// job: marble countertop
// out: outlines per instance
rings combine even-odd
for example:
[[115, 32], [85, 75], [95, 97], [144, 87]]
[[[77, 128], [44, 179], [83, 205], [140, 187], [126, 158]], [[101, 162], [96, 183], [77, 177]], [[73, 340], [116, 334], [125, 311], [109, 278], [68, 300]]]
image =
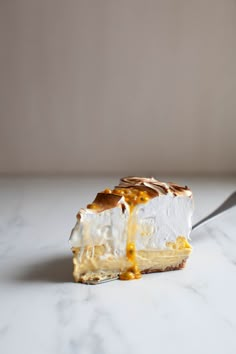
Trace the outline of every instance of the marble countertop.
[[[73, 283], [71, 255], [68, 239], [78, 209], [92, 200], [96, 192], [118, 183], [115, 178], [19, 178], [0, 178], [0, 354], [26, 354], [157, 354], [179, 353], [184, 354], [236, 354], [236, 208], [231, 209], [223, 215], [192, 233], [192, 243], [194, 251], [185, 269], [180, 271], [146, 275], [141, 280], [126, 282], [115, 281], [95, 286], [90, 286]], [[194, 191], [196, 209], [194, 220], [196, 221], [208, 214], [236, 189], [236, 178], [175, 178], [176, 182], [188, 184]]]

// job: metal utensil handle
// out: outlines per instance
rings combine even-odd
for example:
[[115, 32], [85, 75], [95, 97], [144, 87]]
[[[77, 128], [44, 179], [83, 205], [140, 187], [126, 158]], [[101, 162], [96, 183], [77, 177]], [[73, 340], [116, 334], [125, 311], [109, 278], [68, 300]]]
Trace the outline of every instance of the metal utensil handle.
[[236, 204], [236, 191], [230, 195], [217, 209], [207, 216], [195, 224], [192, 228], [194, 230], [200, 226], [201, 226], [217, 216], [231, 208], [235, 206]]

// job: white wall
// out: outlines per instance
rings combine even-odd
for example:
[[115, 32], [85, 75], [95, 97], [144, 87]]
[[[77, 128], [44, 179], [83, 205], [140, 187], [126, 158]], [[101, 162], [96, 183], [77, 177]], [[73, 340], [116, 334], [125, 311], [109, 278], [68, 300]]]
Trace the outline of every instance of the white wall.
[[224, 173], [236, 172], [236, 0], [230, 0], [83, 0], [1, 0], [0, 5], [0, 61], [0, 172], [5, 173], [106, 172], [124, 174], [155, 172]]

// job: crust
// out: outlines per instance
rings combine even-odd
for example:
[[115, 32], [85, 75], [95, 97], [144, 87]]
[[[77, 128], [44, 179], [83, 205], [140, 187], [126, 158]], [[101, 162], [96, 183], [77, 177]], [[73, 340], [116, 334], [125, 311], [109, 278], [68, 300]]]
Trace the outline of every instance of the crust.
[[179, 265], [175, 266], [169, 266], [163, 269], [151, 268], [146, 269], [140, 272], [143, 274], [146, 274], [160, 272], [164, 272], [168, 271], [179, 270], [184, 268], [186, 264], [187, 258], [183, 260]]

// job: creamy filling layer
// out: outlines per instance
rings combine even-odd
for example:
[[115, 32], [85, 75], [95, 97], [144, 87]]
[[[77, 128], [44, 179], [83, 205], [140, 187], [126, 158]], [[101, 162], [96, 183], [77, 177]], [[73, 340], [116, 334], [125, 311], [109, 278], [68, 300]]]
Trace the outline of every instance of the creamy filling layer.
[[[100, 277], [106, 278], [106, 273], [108, 277], [112, 273], [120, 276], [131, 269], [130, 272], [133, 273], [132, 271], [133, 263], [125, 256], [118, 257], [113, 254], [106, 254], [106, 249], [104, 245], [96, 246], [94, 248], [88, 247], [84, 249], [78, 248], [73, 248], [74, 258], [73, 256], [74, 270], [73, 276], [77, 282], [87, 274], [89, 279]], [[140, 272], [144, 272], [147, 270], [153, 269], [156, 271], [163, 271], [167, 268], [178, 267], [181, 263], [187, 259], [191, 252], [191, 247], [185, 237], [179, 237], [176, 241], [168, 245], [168, 249], [164, 250], [140, 250], [136, 252], [136, 264]]]

